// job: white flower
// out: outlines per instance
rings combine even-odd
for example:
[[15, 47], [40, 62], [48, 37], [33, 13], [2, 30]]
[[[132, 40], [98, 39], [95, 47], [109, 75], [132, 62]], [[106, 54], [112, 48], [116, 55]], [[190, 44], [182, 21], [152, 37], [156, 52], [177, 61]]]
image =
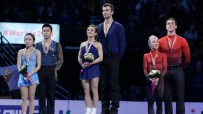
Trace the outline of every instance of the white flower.
[[149, 74], [150, 75], [156, 74], [156, 73], [160, 74], [160, 71], [158, 70], [151, 70]]

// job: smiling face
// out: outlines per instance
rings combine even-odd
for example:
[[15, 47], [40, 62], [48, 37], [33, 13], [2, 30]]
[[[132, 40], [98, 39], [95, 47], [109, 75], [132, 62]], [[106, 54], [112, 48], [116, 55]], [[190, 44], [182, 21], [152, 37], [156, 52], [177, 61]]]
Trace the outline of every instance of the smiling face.
[[87, 37], [90, 38], [94, 38], [92, 37], [96, 38], [97, 34], [96, 28], [97, 27], [93, 26], [90, 25], [87, 29], [86, 33], [87, 31]]
[[151, 50], [157, 50], [159, 46], [159, 41], [157, 37], [152, 35], [152, 36], [149, 37], [149, 39], [148, 44]]

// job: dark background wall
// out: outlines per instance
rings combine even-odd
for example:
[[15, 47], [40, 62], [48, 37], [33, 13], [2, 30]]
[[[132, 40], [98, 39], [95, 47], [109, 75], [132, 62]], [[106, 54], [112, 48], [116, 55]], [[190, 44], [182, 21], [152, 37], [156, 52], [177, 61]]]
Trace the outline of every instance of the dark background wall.
[[[203, 93], [202, 59], [203, 49], [203, 14], [200, 0], [57, 0], [0, 0], [0, 22], [18, 22], [41, 23], [53, 23], [60, 24], [60, 42], [62, 45], [64, 52], [64, 64], [62, 68], [59, 72], [59, 80], [58, 84], [65, 88], [71, 92], [72, 99], [83, 99], [83, 92], [79, 77], [80, 67], [77, 61], [78, 48], [81, 42], [86, 40], [86, 28], [90, 23], [97, 24], [103, 21], [101, 10], [101, 5], [105, 2], [113, 3], [115, 9], [114, 20], [122, 23], [126, 30], [127, 44], [126, 52], [121, 62], [120, 72], [121, 94], [121, 100], [145, 100], [145, 77], [143, 76], [142, 61], [143, 54], [149, 51], [147, 41], [149, 36], [153, 34], [159, 37], [166, 35], [165, 24], [165, 20], [170, 17], [174, 17], [178, 23], [177, 33], [187, 39], [191, 50], [192, 61], [185, 71], [186, 77], [186, 90], [185, 97], [186, 101], [203, 101], [202, 95]], [[191, 28], [190, 24], [195, 26], [190, 35], [185, 32]], [[20, 48], [24, 45], [16, 46], [16, 47]], [[197, 33], [197, 37], [195, 37], [195, 33]]]

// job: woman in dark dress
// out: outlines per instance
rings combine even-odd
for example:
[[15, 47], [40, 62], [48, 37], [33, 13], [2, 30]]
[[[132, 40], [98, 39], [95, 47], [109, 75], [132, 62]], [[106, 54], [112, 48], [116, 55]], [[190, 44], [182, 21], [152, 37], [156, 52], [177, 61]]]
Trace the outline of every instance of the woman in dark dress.
[[[80, 49], [78, 55], [78, 61], [82, 68], [80, 73], [80, 77], [84, 91], [85, 95], [85, 100], [86, 110], [85, 114], [96, 114], [96, 110], [99, 98], [98, 95], [98, 87], [100, 72], [99, 64], [103, 59], [103, 54], [102, 47], [101, 43], [97, 42], [97, 30], [95, 25], [89, 25], [87, 29], [87, 35], [88, 39], [80, 44]], [[90, 90], [92, 90], [93, 96], [93, 104], [91, 109], [91, 101]]]

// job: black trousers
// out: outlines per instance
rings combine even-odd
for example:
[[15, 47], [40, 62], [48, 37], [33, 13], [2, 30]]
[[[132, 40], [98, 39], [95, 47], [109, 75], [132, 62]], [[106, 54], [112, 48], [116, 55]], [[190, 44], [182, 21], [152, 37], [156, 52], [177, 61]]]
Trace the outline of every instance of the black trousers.
[[165, 108], [165, 114], [173, 114], [172, 103], [172, 101], [173, 97], [171, 96], [175, 95], [176, 105], [176, 114], [185, 114], [185, 111], [184, 96], [185, 80], [183, 68], [180, 66], [177, 67], [172, 69], [168, 69], [167, 73], [165, 77], [164, 84], [165, 84], [164, 89]]
[[147, 81], [147, 87], [146, 85], [147, 89], [146, 89], [148, 104], [148, 114], [155, 114], [154, 107], [153, 109], [154, 103], [154, 97], [156, 100], [156, 104], [157, 108], [156, 110], [156, 114], [162, 114], [163, 110], [162, 104], [164, 91], [164, 78], [160, 78], [157, 86], [155, 87], [154, 92], [155, 93], [152, 93], [151, 86], [151, 82], [148, 78]]
[[[55, 73], [54, 67], [41, 67], [41, 68], [38, 73], [39, 77], [39, 81], [40, 83], [38, 87], [39, 97], [39, 114], [54, 114], [55, 112], [54, 107], [55, 109], [55, 90], [56, 86]], [[47, 109], [46, 106], [46, 99], [47, 101]]]
[[[102, 61], [101, 66], [101, 74], [102, 74], [100, 78], [100, 82], [101, 94], [100, 94], [102, 106], [102, 113], [104, 114], [108, 114], [109, 112], [117, 114], [118, 112], [119, 102], [120, 94], [119, 77], [119, 58], [117, 54], [111, 54], [113, 53], [106, 55], [104, 55], [103, 63]], [[111, 100], [111, 105], [110, 103]]]

